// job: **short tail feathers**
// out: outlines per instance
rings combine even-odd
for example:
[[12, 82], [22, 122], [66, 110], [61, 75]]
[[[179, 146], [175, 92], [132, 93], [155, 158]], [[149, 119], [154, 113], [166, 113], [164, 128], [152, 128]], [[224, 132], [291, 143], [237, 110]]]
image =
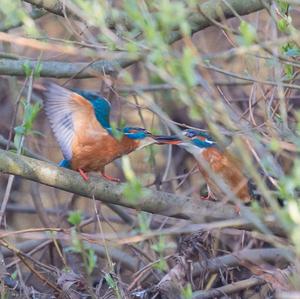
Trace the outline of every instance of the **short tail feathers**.
[[65, 160], [62, 160], [59, 164], [59, 166], [65, 168], [69, 168], [70, 169], [71, 168], [71, 164], [70, 161], [63, 159]]

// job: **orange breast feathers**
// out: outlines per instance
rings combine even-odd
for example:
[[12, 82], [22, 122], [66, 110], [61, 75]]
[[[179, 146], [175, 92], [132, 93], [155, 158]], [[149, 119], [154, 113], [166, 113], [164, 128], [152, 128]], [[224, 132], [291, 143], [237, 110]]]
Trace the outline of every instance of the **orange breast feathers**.
[[139, 141], [134, 140], [124, 136], [120, 141], [112, 136], [99, 124], [92, 111], [90, 116], [77, 114], [76, 117], [76, 121], [74, 130], [75, 134], [72, 144], [72, 156], [71, 167], [75, 170], [81, 169], [87, 172], [92, 171], [104, 171], [104, 166], [116, 159], [135, 150], [139, 146]]
[[[213, 173], [216, 173], [224, 182], [233, 193], [244, 202], [249, 202], [251, 198], [250, 192], [248, 186], [248, 181], [247, 177], [243, 174], [239, 166], [241, 162], [233, 157], [231, 154], [225, 151], [224, 153], [220, 152], [217, 148], [212, 147], [207, 149], [203, 150], [202, 155], [203, 159], [208, 163]], [[205, 179], [210, 190], [213, 195], [217, 200], [221, 200], [227, 196], [218, 185], [218, 184], [209, 174], [204, 168], [204, 167], [199, 164], [199, 169], [201, 173]]]

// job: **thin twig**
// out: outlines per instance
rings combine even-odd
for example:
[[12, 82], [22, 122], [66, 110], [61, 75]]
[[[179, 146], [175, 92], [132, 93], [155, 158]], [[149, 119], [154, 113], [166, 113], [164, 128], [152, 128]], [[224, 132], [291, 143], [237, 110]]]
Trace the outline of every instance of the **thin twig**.
[[194, 293], [192, 297], [194, 299], [209, 299], [218, 298], [223, 296], [227, 296], [247, 289], [256, 286], [260, 285], [265, 284], [264, 280], [260, 278], [253, 277], [248, 279], [240, 281], [230, 284], [214, 289], [206, 291], [199, 291]]

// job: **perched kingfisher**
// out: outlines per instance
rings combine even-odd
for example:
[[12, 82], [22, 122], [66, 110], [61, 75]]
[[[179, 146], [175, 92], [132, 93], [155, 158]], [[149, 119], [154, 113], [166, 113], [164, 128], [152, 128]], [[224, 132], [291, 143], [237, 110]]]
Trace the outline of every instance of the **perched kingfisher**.
[[44, 100], [44, 108], [54, 134], [61, 148], [64, 158], [59, 165], [68, 168], [79, 171], [84, 180], [88, 180], [87, 172], [93, 171], [100, 172], [102, 176], [109, 180], [116, 181], [120, 180], [106, 175], [104, 171], [105, 165], [122, 156], [156, 142], [154, 135], [142, 128], [130, 127], [126, 127], [120, 130], [123, 136], [119, 140], [113, 136], [109, 118], [111, 105], [108, 100], [95, 93], [91, 92], [78, 90], [73, 91], [60, 86], [52, 82], [45, 83]]
[[221, 151], [217, 146], [216, 142], [206, 133], [190, 129], [182, 131], [183, 139], [176, 135], [174, 135], [167, 137], [160, 137], [156, 139], [161, 143], [172, 144], [176, 144], [185, 149], [192, 154], [198, 162], [199, 170], [203, 176], [207, 184], [208, 190], [208, 198], [212, 198], [216, 200], [221, 200], [226, 197], [226, 193], [222, 189], [217, 182], [217, 180], [210, 175], [210, 171], [216, 174], [218, 178], [222, 179], [227, 188], [232, 191], [235, 195], [245, 203], [251, 202], [252, 196], [251, 189], [247, 178], [243, 173], [240, 167], [240, 161], [232, 156], [231, 152], [225, 151]]

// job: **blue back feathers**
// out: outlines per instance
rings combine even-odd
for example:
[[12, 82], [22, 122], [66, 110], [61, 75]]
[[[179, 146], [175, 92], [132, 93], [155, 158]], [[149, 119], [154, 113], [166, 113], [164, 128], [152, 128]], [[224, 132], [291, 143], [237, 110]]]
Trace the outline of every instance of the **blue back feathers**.
[[98, 94], [93, 92], [80, 90], [81, 89], [75, 89], [74, 87], [73, 91], [79, 94], [89, 101], [93, 106], [95, 113], [96, 118], [104, 128], [108, 128], [110, 127], [110, 123], [109, 118], [111, 105], [110, 104], [106, 99], [102, 97]]

